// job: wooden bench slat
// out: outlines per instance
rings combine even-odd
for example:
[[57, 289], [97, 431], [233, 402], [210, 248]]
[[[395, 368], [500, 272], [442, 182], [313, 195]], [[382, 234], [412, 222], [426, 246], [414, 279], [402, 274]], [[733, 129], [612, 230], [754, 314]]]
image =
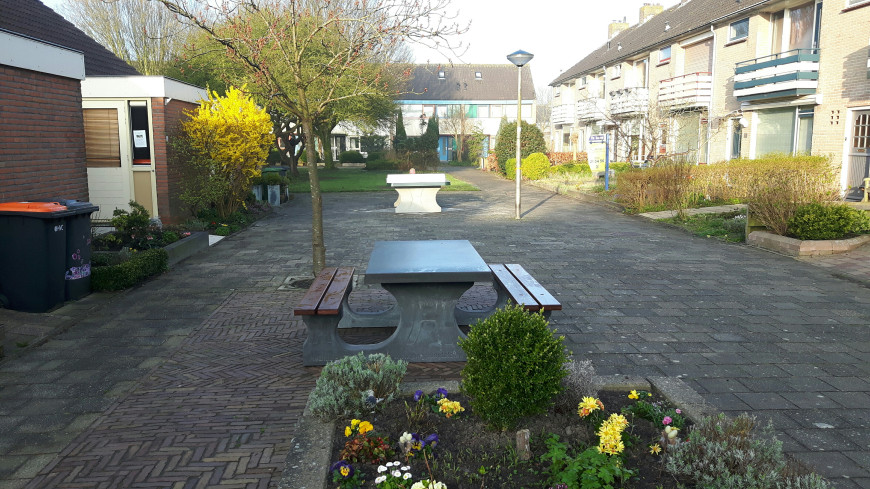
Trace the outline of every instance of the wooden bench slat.
[[338, 314], [345, 296], [348, 294], [354, 271], [354, 267], [343, 267], [335, 269], [337, 270], [317, 310], [317, 315], [334, 315]]
[[336, 272], [336, 268], [332, 267], [326, 267], [319, 273], [310, 287], [297, 306], [294, 310], [294, 315], [315, 315], [320, 304], [329, 287]]
[[505, 266], [500, 264], [493, 264], [489, 266], [493, 273], [502, 285], [508, 292], [516, 303], [525, 305], [526, 309], [534, 311], [540, 310], [540, 305], [537, 301]]
[[547, 290], [519, 264], [507, 264], [506, 267], [518, 280], [528, 292], [532, 295], [545, 311], [558, 310], [562, 310], [562, 307], [558, 300]]

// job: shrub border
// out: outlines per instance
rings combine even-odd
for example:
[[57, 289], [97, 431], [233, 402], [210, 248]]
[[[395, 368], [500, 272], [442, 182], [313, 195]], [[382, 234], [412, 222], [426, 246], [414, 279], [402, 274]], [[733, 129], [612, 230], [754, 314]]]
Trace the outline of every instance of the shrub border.
[[[302, 416], [297, 423], [295, 436], [290, 440], [290, 450], [285, 460], [282, 476], [278, 484], [278, 489], [328, 489], [327, 472], [323, 469], [332, 465], [331, 455], [335, 422], [322, 422], [312, 415], [309, 407], [311, 400], [310, 394]], [[618, 375], [610, 377], [597, 376], [596, 381], [600, 390], [656, 390], [670, 402], [680, 407], [687, 418], [696, 424], [702, 417], [718, 414], [718, 410], [708, 404], [687, 384], [679, 378], [661, 377], [653, 377], [645, 378]], [[401, 383], [401, 396], [412, 395], [417, 389], [432, 391], [443, 386], [449, 391], [459, 391], [459, 381]]]

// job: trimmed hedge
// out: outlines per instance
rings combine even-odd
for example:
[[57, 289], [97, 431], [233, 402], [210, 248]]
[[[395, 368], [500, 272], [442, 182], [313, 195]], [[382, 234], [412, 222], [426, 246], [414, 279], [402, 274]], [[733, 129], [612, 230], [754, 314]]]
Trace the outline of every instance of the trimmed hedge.
[[359, 151], [352, 150], [350, 151], [346, 151], [341, 153], [338, 160], [342, 163], [365, 163], [366, 159]]
[[92, 268], [91, 281], [91, 287], [93, 291], [107, 291], [122, 290], [133, 286], [152, 276], [165, 272], [168, 268], [168, 253], [161, 247], [135, 253], [129, 260], [117, 265], [96, 267]]

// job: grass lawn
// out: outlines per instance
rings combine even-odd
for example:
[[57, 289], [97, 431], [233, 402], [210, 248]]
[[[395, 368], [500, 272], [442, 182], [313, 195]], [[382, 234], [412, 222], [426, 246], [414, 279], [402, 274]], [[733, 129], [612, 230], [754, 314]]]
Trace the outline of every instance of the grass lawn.
[[745, 242], [745, 234], [746, 216], [745, 211], [736, 211], [731, 213], [719, 214], [701, 214], [693, 216], [688, 216], [684, 221], [678, 217], [663, 219], [661, 221], [681, 227], [698, 236], [711, 238], [711, 237], [730, 242]]
[[[318, 173], [322, 192], [346, 192], [369, 191], [393, 191], [392, 187], [386, 184], [386, 176], [395, 171], [377, 170], [366, 170], [358, 168], [331, 169], [320, 169]], [[310, 186], [308, 180], [308, 168], [299, 168], [300, 178], [293, 181], [289, 186], [290, 192], [306, 193], [310, 192]], [[477, 187], [469, 183], [446, 175], [451, 184], [442, 188], [442, 191], [479, 191]]]

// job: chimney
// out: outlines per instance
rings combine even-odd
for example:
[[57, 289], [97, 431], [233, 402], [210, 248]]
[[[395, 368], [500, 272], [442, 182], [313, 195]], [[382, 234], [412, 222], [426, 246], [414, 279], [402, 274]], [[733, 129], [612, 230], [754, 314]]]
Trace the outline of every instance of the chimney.
[[629, 25], [625, 19], [621, 20], [615, 20], [611, 22], [608, 26], [608, 39], [611, 39], [621, 32], [627, 29]]
[[644, 3], [643, 7], [640, 7], [639, 18], [639, 24], [642, 24], [654, 16], [662, 12], [663, 10], [663, 6], [659, 4]]

